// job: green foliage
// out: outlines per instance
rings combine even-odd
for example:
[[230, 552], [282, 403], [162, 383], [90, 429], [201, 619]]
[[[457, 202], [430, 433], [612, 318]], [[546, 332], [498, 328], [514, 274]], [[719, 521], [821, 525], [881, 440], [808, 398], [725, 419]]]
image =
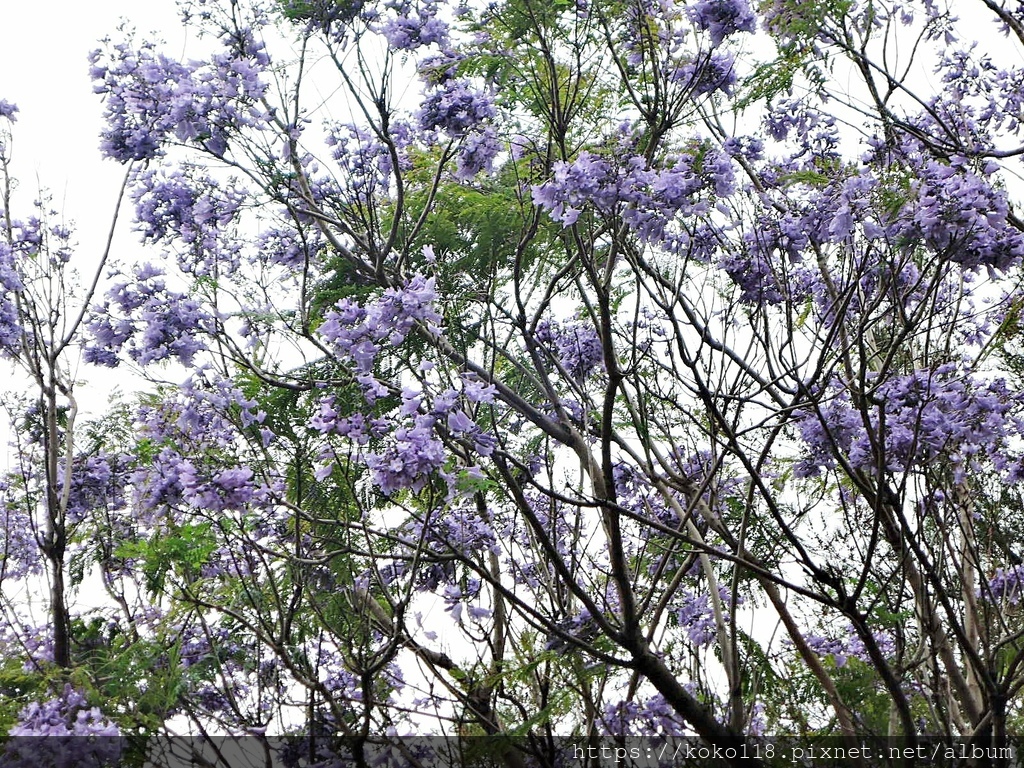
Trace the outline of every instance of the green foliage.
[[169, 573], [178, 577], [185, 583], [191, 583], [200, 577], [201, 568], [209, 562], [210, 555], [218, 548], [218, 541], [215, 535], [213, 523], [198, 523], [172, 524], [165, 531], [156, 533], [147, 540], [125, 542], [116, 549], [115, 555], [120, 558], [137, 560], [148, 590], [152, 595], [164, 594]]

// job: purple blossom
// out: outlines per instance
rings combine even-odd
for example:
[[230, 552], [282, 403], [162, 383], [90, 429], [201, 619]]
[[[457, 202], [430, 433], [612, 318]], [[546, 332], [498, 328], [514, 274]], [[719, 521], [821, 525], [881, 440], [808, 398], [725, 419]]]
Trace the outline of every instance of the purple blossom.
[[969, 169], [963, 158], [956, 158], [948, 164], [928, 160], [918, 171], [919, 179], [911, 184], [915, 194], [902, 209], [900, 217], [891, 227], [893, 235], [922, 241], [935, 251], [946, 253], [952, 261], [968, 269], [983, 266], [1004, 270], [1020, 262], [1024, 254], [1024, 234], [1007, 225], [1009, 205], [1005, 192], [997, 189], [984, 176]]
[[696, 594], [685, 590], [682, 594], [683, 605], [679, 610], [677, 616], [679, 624], [684, 630], [691, 643], [699, 647], [706, 646], [712, 643], [716, 635], [716, 624], [709, 594]]
[[101, 148], [104, 154], [121, 162], [151, 159], [161, 153], [163, 145], [174, 140], [195, 145], [221, 157], [226, 152], [231, 131], [244, 126], [257, 128], [264, 116], [258, 101], [267, 89], [261, 75], [270, 63], [262, 45], [249, 30], [223, 38], [225, 51], [212, 55], [208, 61], [183, 64], [156, 52], [152, 43], [144, 43], [137, 50], [129, 43], [114, 44], [105, 52], [97, 49], [90, 57], [94, 91], [104, 97], [107, 126], [102, 135]]
[[464, 141], [457, 157], [457, 164], [454, 174], [457, 179], [468, 181], [481, 172], [491, 173], [494, 159], [498, 153], [499, 147], [497, 135], [492, 127], [486, 126], [483, 131], [469, 135]]
[[[198, 336], [212, 327], [213, 320], [197, 301], [183, 294], [168, 290], [160, 273], [147, 264], [136, 268], [135, 281], [115, 284], [107, 293], [106, 300], [91, 311], [86, 324], [88, 337], [83, 356], [87, 362], [114, 367], [119, 363], [118, 353], [127, 345], [129, 356], [143, 366], [176, 357], [183, 365], [191, 365], [195, 355], [206, 347]], [[125, 316], [119, 319], [117, 310]]]
[[1024, 566], [1015, 565], [1007, 568], [997, 567], [993, 576], [988, 581], [986, 586], [981, 592], [981, 598], [994, 602], [1004, 602], [1010, 605], [1018, 605], [1024, 595]]
[[226, 233], [246, 199], [246, 193], [233, 184], [222, 185], [211, 178], [192, 179], [177, 171], [169, 173], [146, 170], [136, 174], [131, 195], [135, 204], [137, 228], [142, 234], [143, 242], [177, 244], [182, 246], [178, 263], [184, 271], [200, 276], [234, 271], [239, 264], [238, 250]]
[[[403, 123], [397, 122], [391, 128], [392, 146], [385, 143], [375, 133], [351, 124], [338, 124], [330, 127], [326, 141], [331, 148], [331, 154], [343, 172], [342, 183], [348, 192], [347, 196], [354, 200], [369, 201], [388, 192], [394, 172], [408, 168], [410, 162], [407, 153], [409, 142], [409, 127]], [[398, 154], [399, 169], [395, 169], [392, 149]]]
[[452, 137], [464, 136], [495, 115], [495, 109], [492, 96], [474, 88], [468, 80], [460, 79], [447, 82], [435, 90], [427, 97], [418, 113], [419, 124], [426, 131], [440, 130]]
[[674, 82], [682, 84], [693, 98], [699, 97], [719, 91], [729, 94], [737, 79], [735, 68], [734, 56], [728, 52], [715, 51], [695, 59], [686, 59], [678, 63], [669, 77]]
[[[844, 634], [836, 639], [831, 639], [818, 635], [808, 635], [804, 638], [808, 645], [815, 654], [822, 657], [829, 656], [833, 658], [836, 667], [844, 667], [851, 658], [867, 663], [872, 663], [864, 643], [852, 626], [847, 625]], [[884, 633], [873, 634], [873, 638], [880, 652], [887, 657], [895, 652], [895, 645], [891, 637]]]
[[[4, 498], [0, 503], [0, 581], [7, 579], [17, 580], [26, 577], [36, 577], [42, 574], [44, 563], [39, 551], [39, 543], [36, 538], [36, 524], [22, 503], [10, 503]], [[6, 496], [9, 489], [4, 483], [0, 488]]]
[[23, 291], [23, 285], [17, 270], [15, 253], [7, 243], [0, 240], [0, 357], [14, 357], [20, 348], [23, 331], [14, 295]]
[[383, 494], [389, 496], [405, 489], [419, 491], [426, 485], [432, 473], [440, 469], [446, 457], [443, 445], [435, 434], [436, 421], [432, 416], [422, 415], [416, 418], [411, 426], [398, 427], [383, 451], [365, 454], [364, 460], [371, 473], [373, 481]]
[[[920, 370], [904, 376], [896, 376], [877, 387], [877, 398], [883, 405], [869, 409], [867, 416], [872, 434], [868, 434], [861, 411], [853, 407], [849, 395], [841, 391], [823, 402], [816, 414], [806, 411], [801, 413], [798, 424], [807, 452], [795, 469], [799, 476], [816, 476], [822, 468], [834, 467], [836, 454], [844, 454], [855, 468], [872, 468], [882, 459], [887, 471], [900, 472], [935, 461], [940, 456], [946, 457], [956, 476], [961, 477], [967, 467], [983, 456], [1000, 449], [1014, 423], [1009, 415], [1017, 400], [1003, 380], [974, 380], [961, 374], [954, 365], [944, 365], [934, 371]], [[878, 411], [877, 407], [885, 408], [884, 431]]]
[[700, 28], [709, 32], [713, 46], [717, 47], [729, 36], [737, 32], [753, 33], [756, 29], [756, 17], [747, 0], [699, 0], [688, 7], [687, 12], [692, 21]]
[[125, 490], [128, 474], [132, 471], [128, 456], [111, 455], [101, 451], [93, 456], [77, 456], [72, 466], [70, 492], [67, 511], [69, 522], [76, 523], [82, 521], [90, 511], [100, 510], [109, 512], [122, 509], [126, 506]]
[[118, 726], [103, 715], [99, 708], [90, 706], [82, 693], [67, 683], [62, 693], [41, 703], [34, 701], [21, 710], [16, 724], [9, 729], [8, 735], [15, 738], [8, 741], [0, 758], [4, 765], [21, 767], [48, 766], [55, 768], [98, 768], [117, 764], [123, 747]]
[[581, 321], [561, 323], [545, 320], [538, 324], [536, 335], [537, 341], [544, 345], [554, 356], [570, 378], [576, 381], [583, 381], [594, 372], [604, 369], [604, 351], [601, 340], [592, 324]]
[[[606, 704], [601, 719], [601, 725], [607, 733], [617, 737], [636, 735], [649, 736], [656, 733], [659, 738], [685, 736], [689, 734], [686, 724], [660, 694], [655, 694], [645, 701], [622, 701]], [[658, 749], [656, 754], [671, 755], [671, 750]]]
[[252, 502], [257, 495], [258, 490], [254, 485], [254, 471], [247, 467], [236, 467], [223, 470], [208, 478], [201, 477], [197, 469], [188, 461], [181, 465], [179, 477], [183, 499], [196, 508], [216, 512], [242, 509]]
[[449, 34], [448, 24], [436, 17], [437, 7], [435, 3], [425, 3], [417, 14], [401, 16], [387, 20], [380, 24], [378, 30], [387, 40], [391, 48], [398, 50], [412, 50], [434, 44], [444, 47], [447, 45]]
[[673, 240], [670, 231], [680, 215], [698, 216], [705, 213], [716, 196], [730, 194], [734, 188], [734, 174], [730, 157], [706, 143], [702, 143], [692, 152], [674, 155], [665, 159], [661, 167], [653, 167], [641, 156], [618, 157], [614, 162], [584, 150], [574, 161], [554, 163], [552, 179], [532, 187], [533, 202], [550, 212], [551, 217], [565, 226], [575, 224], [584, 209], [590, 207], [604, 215], [619, 215], [642, 240], [662, 245]]
[[[333, 346], [339, 355], [351, 361], [364, 376], [369, 373], [384, 345], [399, 346], [418, 323], [423, 325], [428, 333], [437, 334], [437, 325], [442, 319], [433, 306], [437, 298], [434, 279], [416, 275], [401, 288], [387, 288], [380, 297], [363, 308], [348, 300], [342, 300], [326, 316], [318, 331], [321, 337]], [[365, 390], [375, 396], [386, 394], [386, 389], [381, 392], [379, 382], [364, 378]]]
[[5, 99], [0, 99], [0, 118], [6, 118], [11, 124], [17, 121], [15, 114], [19, 111], [18, 106]]

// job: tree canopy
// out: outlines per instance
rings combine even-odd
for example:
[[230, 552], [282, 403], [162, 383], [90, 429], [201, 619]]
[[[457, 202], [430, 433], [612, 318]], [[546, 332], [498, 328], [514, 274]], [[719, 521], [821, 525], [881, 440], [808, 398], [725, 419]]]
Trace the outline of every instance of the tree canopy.
[[[1024, 225], [1015, 208], [1024, 143], [1024, 13], [1014, 0], [574, 0], [437, 3], [428, 0], [212, 0], [181, 5], [204, 55], [181, 61], [156, 40], [122, 31], [90, 55], [92, 79], [106, 114], [100, 150], [127, 173], [118, 209], [142, 239], [140, 252], [84, 261], [48, 198], [19, 212], [4, 146], [16, 129], [17, 107], [0, 100], [0, 159], [6, 185], [0, 208], [0, 351], [28, 385], [8, 401], [15, 468], [0, 486], [0, 728], [15, 751], [31, 736], [92, 736], [87, 759], [142, 765], [160, 736], [183, 732], [239, 736], [288, 765], [439, 764], [565, 765], [566, 749], [690, 738], [722, 749], [730, 764], [773, 764], [772, 741], [965, 745], [1002, 752], [1021, 731], [1024, 676], [1024, 355], [1020, 335]], [[122, 369], [140, 383], [101, 414], [87, 417], [79, 404], [93, 366]], [[640, 764], [677, 764], [657, 750]]]

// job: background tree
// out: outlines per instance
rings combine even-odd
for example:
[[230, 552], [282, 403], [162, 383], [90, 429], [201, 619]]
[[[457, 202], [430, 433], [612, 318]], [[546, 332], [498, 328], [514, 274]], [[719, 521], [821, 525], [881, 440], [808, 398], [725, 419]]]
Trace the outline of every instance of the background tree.
[[1008, 4], [976, 2], [1007, 52], [980, 53], [950, 10], [932, 2], [771, 2], [756, 10], [745, 1], [540, 3], [512, 0], [480, 6], [425, 3], [208, 3], [185, 7], [187, 21], [209, 34], [209, 56], [182, 63], [128, 36], [93, 54], [93, 76], [108, 113], [102, 151], [131, 167], [128, 188], [140, 234], [163, 258], [127, 268], [86, 317], [86, 361], [111, 366], [130, 364], [185, 384], [154, 387], [135, 415], [122, 472], [135, 526], [107, 555], [163, 619], [132, 631], [131, 648], [162, 646], [176, 683], [163, 711], [187, 716], [196, 729], [291, 734], [290, 748], [313, 761], [340, 750], [362, 764], [399, 734], [443, 731], [510, 764], [555, 764], [561, 736], [592, 745], [607, 737], [690, 735], [738, 751], [768, 733], [808, 739], [838, 731], [851, 748], [872, 737], [1007, 746], [1020, 720], [1020, 429], [1019, 272], [1024, 240], [1009, 192], [1018, 155], [1021, 19]]

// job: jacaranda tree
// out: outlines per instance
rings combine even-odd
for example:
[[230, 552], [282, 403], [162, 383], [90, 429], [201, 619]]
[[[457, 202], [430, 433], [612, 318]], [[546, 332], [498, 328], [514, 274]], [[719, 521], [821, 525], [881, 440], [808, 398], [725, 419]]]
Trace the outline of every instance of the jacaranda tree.
[[[127, 168], [126, 194], [144, 250], [101, 274], [80, 324], [69, 320], [63, 287], [36, 296], [26, 275], [63, 276], [61, 231], [6, 220], [0, 254], [0, 343], [36, 382], [17, 431], [24, 468], [5, 486], [2, 580], [28, 594], [41, 566], [50, 575], [49, 620], [32, 627], [5, 601], [9, 733], [118, 731], [143, 755], [147, 738], [168, 730], [245, 735], [291, 765], [342, 758], [367, 766], [383, 753], [402, 765], [439, 758], [409, 748], [408, 734], [446, 734], [462, 747], [457, 763], [482, 757], [512, 766], [564, 764], [564, 745], [599, 746], [634, 736], [697, 736], [739, 764], [772, 763], [764, 737], [837, 737], [852, 750], [875, 738], [1005, 748], [1023, 724], [1024, 354], [1020, 334], [1024, 224], [1013, 208], [1024, 144], [1024, 14], [1015, 0], [679, 0], [466, 0], [211, 0], [182, 7], [206, 55], [181, 62], [154, 41], [121, 34], [91, 55], [92, 77], [106, 112], [101, 151]], [[141, 391], [73, 440], [73, 387], [60, 362], [73, 351], [86, 363], [142, 373]], [[78, 611], [74, 599], [96, 581], [107, 598]]]

